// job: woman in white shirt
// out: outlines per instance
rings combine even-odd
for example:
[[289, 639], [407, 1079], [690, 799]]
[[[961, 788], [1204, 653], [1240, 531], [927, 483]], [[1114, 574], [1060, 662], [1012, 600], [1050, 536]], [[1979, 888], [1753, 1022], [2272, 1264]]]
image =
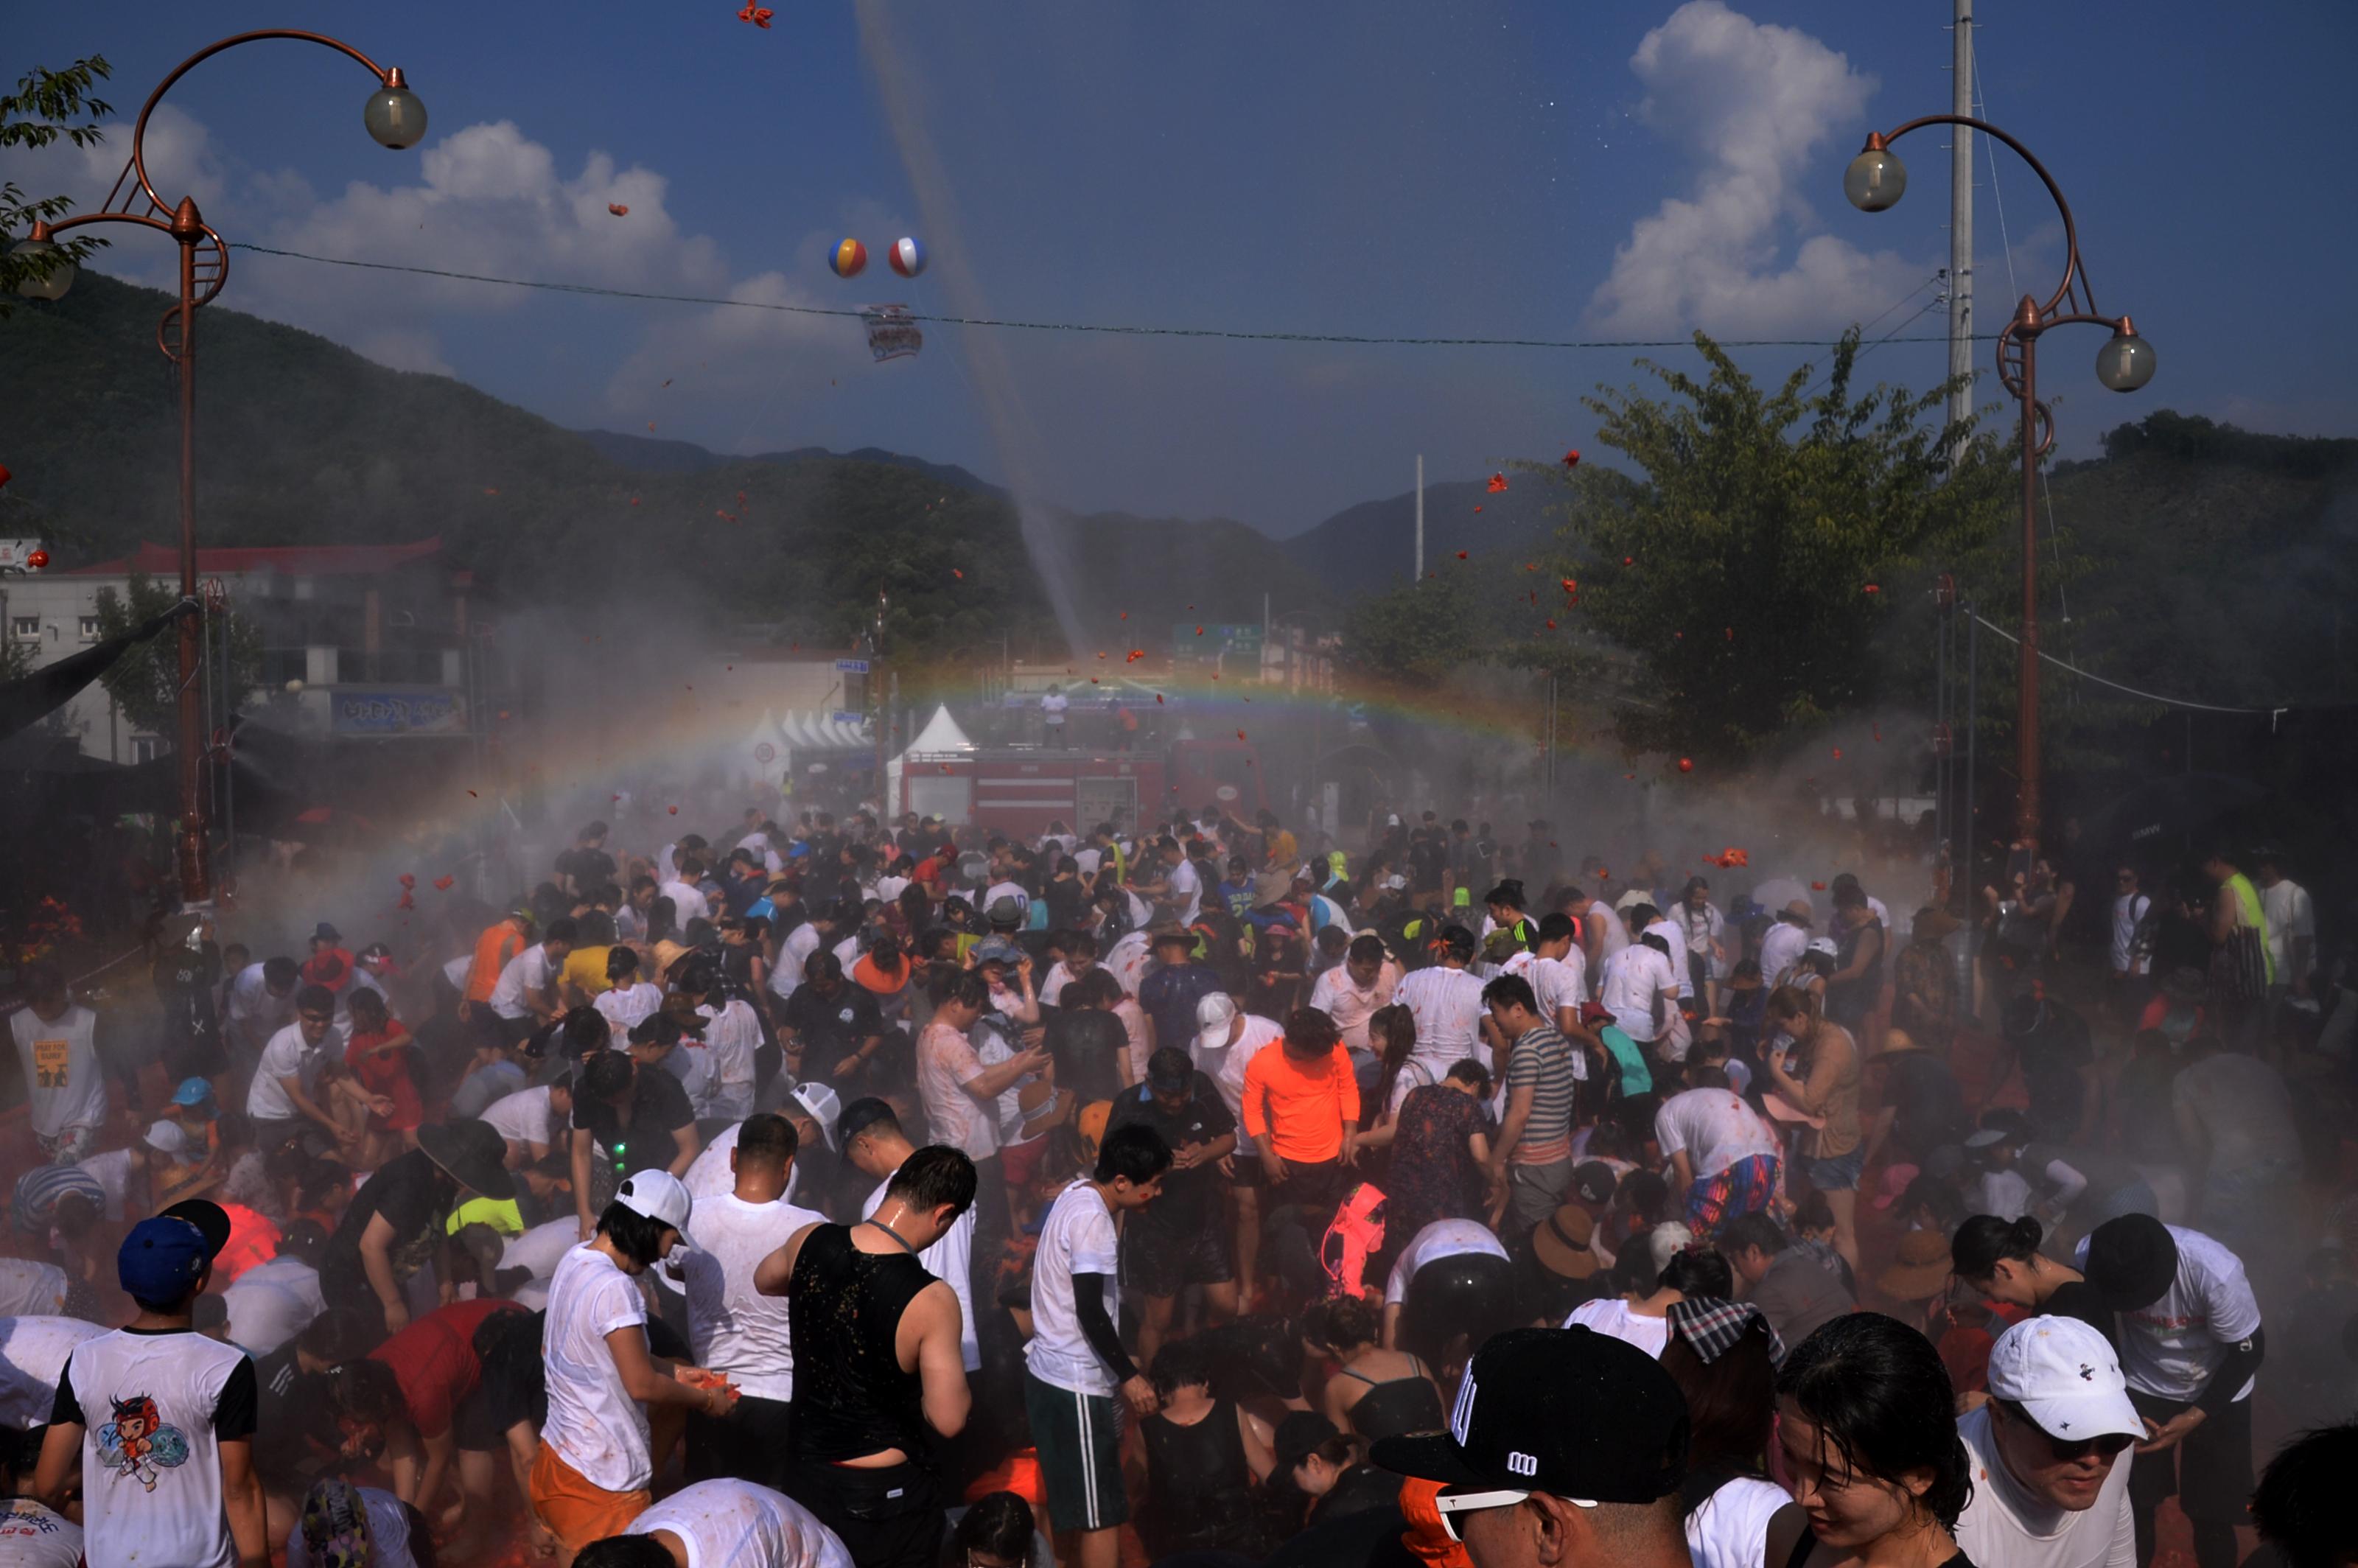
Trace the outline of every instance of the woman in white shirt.
[[626, 1038], [632, 1028], [662, 1007], [664, 994], [661, 987], [638, 978], [639, 961], [636, 952], [619, 944], [609, 950], [606, 971], [610, 988], [592, 1000], [592, 1006], [609, 1021], [612, 1035]]
[[1784, 1568], [1807, 1518], [1790, 1494], [1767, 1477], [1760, 1462], [1770, 1441], [1775, 1409], [1774, 1369], [1784, 1349], [1760, 1309], [1750, 1303], [1697, 1295], [1672, 1305], [1667, 1314], [1668, 1339], [1659, 1359], [1685, 1396], [1689, 1413], [1688, 1483], [1682, 1493], [1686, 1537], [1694, 1568]]

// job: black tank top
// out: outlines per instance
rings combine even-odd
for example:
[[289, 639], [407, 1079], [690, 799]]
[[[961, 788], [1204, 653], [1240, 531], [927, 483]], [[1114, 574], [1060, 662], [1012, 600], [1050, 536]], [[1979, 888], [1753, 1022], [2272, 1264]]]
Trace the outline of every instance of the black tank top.
[[920, 1465], [926, 1464], [931, 1435], [922, 1411], [922, 1376], [898, 1365], [897, 1327], [909, 1303], [935, 1280], [913, 1252], [866, 1253], [853, 1246], [849, 1227], [828, 1225], [817, 1227], [804, 1242], [790, 1279], [788, 1294], [795, 1362], [790, 1443], [796, 1458], [821, 1463], [841, 1462], [897, 1447]]
[[1184, 1426], [1155, 1414], [1140, 1422], [1147, 1452], [1149, 1498], [1141, 1523], [1151, 1552], [1158, 1558], [1193, 1548], [1239, 1550], [1251, 1524], [1250, 1474], [1238, 1429], [1236, 1407], [1219, 1400], [1202, 1421]]
[[1347, 1369], [1340, 1374], [1369, 1384], [1368, 1390], [1349, 1409], [1347, 1417], [1353, 1430], [1371, 1443], [1389, 1437], [1443, 1430], [1448, 1423], [1433, 1384], [1424, 1376], [1420, 1364], [1418, 1372], [1411, 1377], [1379, 1382]]

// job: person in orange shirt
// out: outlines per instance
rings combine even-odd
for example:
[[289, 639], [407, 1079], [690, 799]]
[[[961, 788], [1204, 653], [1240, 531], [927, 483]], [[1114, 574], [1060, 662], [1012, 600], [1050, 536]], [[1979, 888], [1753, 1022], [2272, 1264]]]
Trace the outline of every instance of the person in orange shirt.
[[1282, 1038], [1262, 1047], [1246, 1066], [1242, 1099], [1243, 1122], [1258, 1145], [1266, 1183], [1283, 1204], [1316, 1211], [1322, 1227], [1336, 1201], [1345, 1168], [1356, 1163], [1360, 1106], [1350, 1058], [1340, 1047], [1340, 1033], [1326, 1012], [1304, 1007], [1288, 1015]]
[[531, 939], [535, 923], [531, 914], [519, 909], [486, 929], [479, 935], [459, 1009], [460, 1020], [475, 1024], [479, 1033], [496, 1033], [496, 1025], [488, 1002], [505, 967]]

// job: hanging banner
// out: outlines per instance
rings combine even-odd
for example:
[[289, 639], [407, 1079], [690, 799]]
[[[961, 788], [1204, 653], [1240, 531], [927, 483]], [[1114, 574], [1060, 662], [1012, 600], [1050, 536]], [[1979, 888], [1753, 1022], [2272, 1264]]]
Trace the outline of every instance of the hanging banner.
[[893, 359], [917, 355], [923, 347], [923, 336], [907, 306], [897, 303], [861, 307], [861, 318], [866, 327], [868, 344], [875, 362], [881, 362]]

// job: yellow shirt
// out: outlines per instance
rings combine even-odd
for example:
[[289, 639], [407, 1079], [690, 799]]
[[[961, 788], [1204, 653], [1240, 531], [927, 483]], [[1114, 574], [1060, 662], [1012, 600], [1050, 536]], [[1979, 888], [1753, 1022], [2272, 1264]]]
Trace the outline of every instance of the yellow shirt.
[[592, 999], [611, 989], [607, 977], [608, 957], [611, 949], [606, 946], [576, 947], [567, 957], [561, 977], [566, 984], [578, 988], [584, 997]]

